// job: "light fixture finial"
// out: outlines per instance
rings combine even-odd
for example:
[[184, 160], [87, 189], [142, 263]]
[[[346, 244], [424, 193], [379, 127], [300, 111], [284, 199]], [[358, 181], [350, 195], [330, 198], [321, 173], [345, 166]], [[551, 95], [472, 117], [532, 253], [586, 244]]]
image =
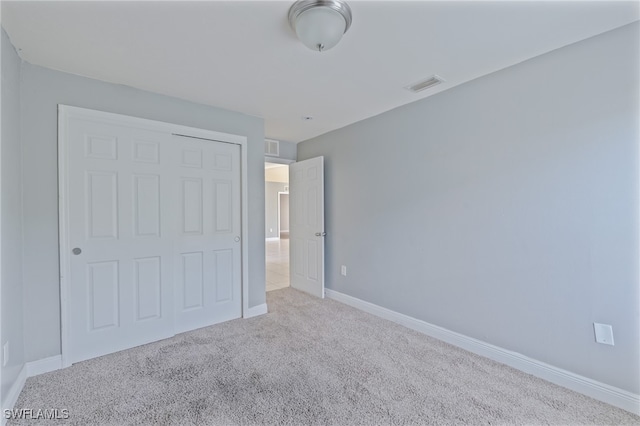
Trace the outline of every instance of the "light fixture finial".
[[289, 23], [301, 41], [308, 47], [313, 50], [322, 51], [328, 50], [336, 45], [351, 25], [352, 19], [351, 9], [345, 1], [341, 0], [298, 0], [290, 7], [288, 15]]

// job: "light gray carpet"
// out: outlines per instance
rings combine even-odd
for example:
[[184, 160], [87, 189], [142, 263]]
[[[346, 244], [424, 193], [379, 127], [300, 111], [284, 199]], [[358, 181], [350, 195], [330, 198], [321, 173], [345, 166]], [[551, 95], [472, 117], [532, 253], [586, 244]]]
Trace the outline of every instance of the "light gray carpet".
[[[187, 333], [159, 342], [76, 364], [69, 368], [28, 379], [15, 408], [50, 409], [69, 409], [70, 418], [65, 423], [84, 425], [177, 424], [181, 425], [326, 424], [334, 425], [447, 424], [640, 424], [640, 417], [557, 386], [331, 300], [318, 300], [292, 289], [284, 289], [268, 293], [269, 314], [247, 320], [237, 320]], [[38, 424], [38, 421], [10, 421], [9, 424]]]

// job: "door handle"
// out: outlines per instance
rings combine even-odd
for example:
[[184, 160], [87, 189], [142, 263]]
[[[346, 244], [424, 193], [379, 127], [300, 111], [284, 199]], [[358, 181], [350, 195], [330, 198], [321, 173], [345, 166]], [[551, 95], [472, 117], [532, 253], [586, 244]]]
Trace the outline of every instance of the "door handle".
[[74, 255], [78, 255], [82, 253], [82, 250], [81, 249], [76, 247], [76, 248], [73, 249], [72, 252]]
[[316, 236], [320, 237], [321, 235], [322, 237], [326, 236], [326, 232], [316, 232], [315, 235]]

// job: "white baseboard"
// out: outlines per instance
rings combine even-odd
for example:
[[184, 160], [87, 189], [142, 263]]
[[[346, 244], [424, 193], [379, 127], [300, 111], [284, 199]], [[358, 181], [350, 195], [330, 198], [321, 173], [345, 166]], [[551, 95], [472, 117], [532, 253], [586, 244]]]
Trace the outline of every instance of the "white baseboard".
[[8, 409], [12, 409], [15, 405], [22, 390], [25, 384], [27, 377], [27, 370], [26, 365], [23, 365], [18, 376], [13, 384], [10, 388], [7, 394], [2, 402], [1, 425], [4, 426], [7, 421], [4, 414], [4, 410]]
[[35, 361], [29, 362], [26, 365], [27, 377], [31, 377], [57, 370], [62, 368], [62, 357], [63, 356], [59, 355], [54, 356]]
[[247, 319], [253, 317], [265, 314], [268, 312], [267, 305], [268, 304], [264, 303], [263, 304], [248, 308], [248, 310], [247, 311], [243, 313], [243, 318]]
[[278, 237], [269, 237], [264, 239], [267, 241], [277, 241], [281, 239]]
[[57, 370], [62, 368], [62, 359], [61, 355], [58, 355], [47, 358], [26, 363], [22, 368], [16, 380], [9, 390], [4, 401], [2, 401], [1, 426], [5, 425], [7, 420], [4, 415], [4, 409], [13, 409], [28, 377], [31, 377], [48, 372]]
[[382, 318], [386, 319], [471, 352], [510, 366], [535, 376], [636, 414], [640, 415], [640, 395], [635, 394], [588, 378], [505, 349], [399, 313], [330, 289], [325, 289], [326, 297], [343, 303]]

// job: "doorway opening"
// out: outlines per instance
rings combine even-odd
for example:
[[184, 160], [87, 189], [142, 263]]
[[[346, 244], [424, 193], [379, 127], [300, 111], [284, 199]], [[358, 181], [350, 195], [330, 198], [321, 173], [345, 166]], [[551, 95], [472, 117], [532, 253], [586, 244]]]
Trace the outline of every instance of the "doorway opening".
[[266, 269], [266, 291], [276, 290], [290, 286], [289, 267], [289, 166], [285, 164], [280, 164], [265, 162], [265, 227], [266, 233], [265, 237]]

